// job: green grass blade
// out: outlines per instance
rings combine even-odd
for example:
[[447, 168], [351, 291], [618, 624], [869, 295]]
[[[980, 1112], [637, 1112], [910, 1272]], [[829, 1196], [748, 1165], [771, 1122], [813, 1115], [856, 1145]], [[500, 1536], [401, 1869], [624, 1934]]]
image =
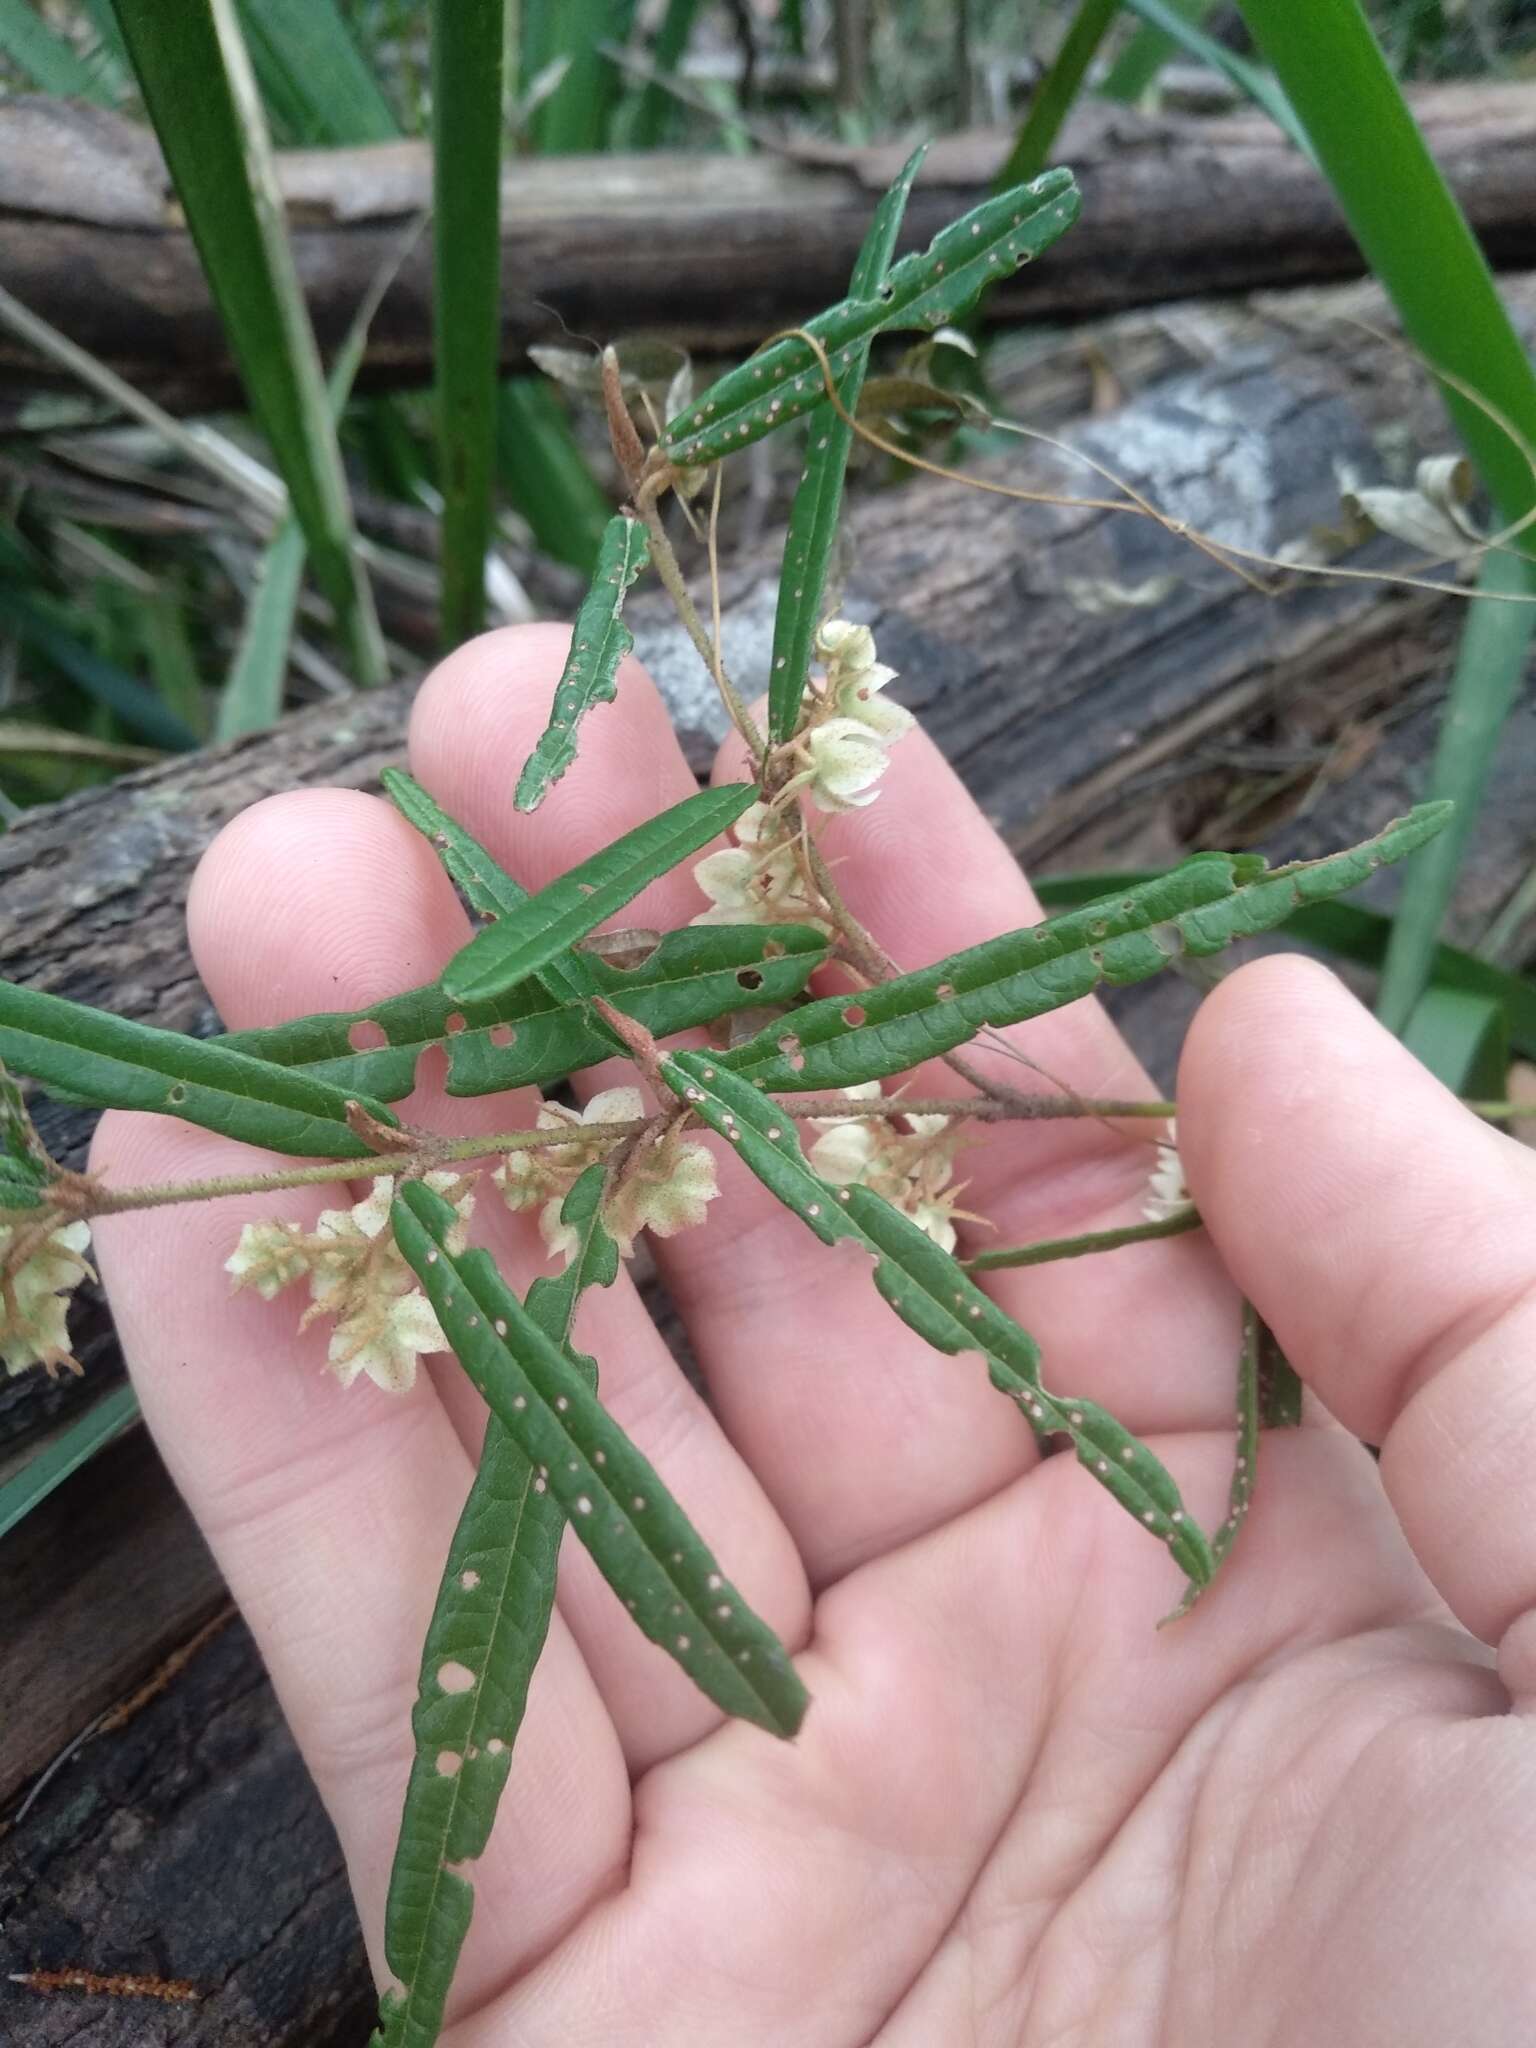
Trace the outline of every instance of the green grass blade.
[[63, 1482], [139, 1419], [139, 1404], [131, 1386], [124, 1384], [113, 1389], [39, 1448], [19, 1470], [0, 1484], [0, 1538], [4, 1537]]
[[1536, 614], [1536, 604], [1499, 602], [1502, 593], [1536, 597], [1536, 566], [1522, 556], [1493, 551], [1484, 558], [1478, 586], [1481, 601], [1473, 602], [1464, 626], [1428, 781], [1428, 794], [1455, 802], [1452, 824], [1415, 870], [1411, 887], [1405, 888], [1394, 920], [1378, 993], [1377, 1012], [1385, 1026], [1401, 1035], [1415, 1011], [1432, 975], [1437, 941], [1507, 717], [1524, 684]]
[[[403, 1990], [383, 1997], [378, 2048], [428, 2048], [438, 2038], [448, 1991], [472, 1911], [472, 1886], [455, 1866], [483, 1855], [508, 1774], [533, 1672], [545, 1640], [554, 1603], [564, 1508], [495, 1416], [488, 1423], [477, 1474], [451, 1544], [424, 1648], [413, 1726], [416, 1749], [390, 1882], [385, 1925], [385, 1957]], [[610, 1286], [618, 1271], [618, 1251], [599, 1220], [604, 1170], [595, 1165], [575, 1183], [561, 1216], [577, 1233], [577, 1251], [563, 1276], [534, 1281], [527, 1310], [591, 1388], [596, 1367], [568, 1349], [570, 1326], [580, 1294], [590, 1285]]]
[[745, 1603], [650, 1465], [607, 1414], [567, 1355], [504, 1282], [487, 1252], [450, 1253], [446, 1245], [455, 1220], [453, 1210], [421, 1182], [403, 1186], [392, 1208], [396, 1242], [420, 1279], [466, 1373], [563, 1507], [574, 1530], [643, 1633], [665, 1650], [720, 1709], [787, 1738], [796, 1732], [808, 1701], [779, 1640]]
[[170, 12], [155, 0], [119, 0], [119, 15], [142, 91], [258, 422], [271, 444], [314, 563], [316, 578], [337, 615], [359, 684], [377, 684], [386, 674], [384, 650], [368, 587], [358, 565], [349, 499], [314, 338], [287, 238], [266, 129], [231, 0], [188, 0]]
[[[841, 511], [845, 473], [853, 438], [852, 426], [826, 400], [809, 414], [807, 458], [792, 502], [777, 603], [771, 656], [768, 724], [770, 740], [780, 743], [790, 735], [799, 713]], [[856, 301], [876, 296], [892, 262], [910, 190], [926, 152], [926, 144], [915, 151], [880, 202], [853, 269], [848, 296]], [[869, 359], [870, 345], [868, 341], [853, 346], [851, 361], [835, 380], [842, 405], [850, 415], [855, 414]]]
[[[70, 1099], [102, 1107], [137, 1109], [165, 1114], [246, 1142], [300, 1157], [357, 1158], [370, 1150], [347, 1124], [348, 1092], [324, 1081], [278, 1067], [223, 1046], [119, 1017], [46, 993], [0, 980], [0, 1061]], [[383, 1104], [362, 1105], [387, 1124], [396, 1121]]]
[[[886, 329], [930, 329], [959, 319], [987, 287], [1047, 249], [1077, 218], [1081, 199], [1070, 170], [1057, 169], [1022, 187], [993, 197], [940, 232], [926, 251], [910, 254], [892, 267], [878, 292], [870, 299], [848, 299], [805, 322], [838, 373], [851, 367], [855, 345]], [[825, 386], [818, 361], [804, 341], [791, 337], [772, 344], [722, 378], [666, 427], [662, 445], [676, 463], [708, 463], [737, 451], [824, 401]]]
[[995, 180], [999, 190], [1030, 180], [1044, 169], [1061, 127], [1081, 91], [1088, 70], [1108, 30], [1120, 12], [1120, 0], [1082, 0], [1050, 70], [1035, 90], [1009, 156]]
[[[1146, 23], [1115, 60], [1101, 88], [1103, 97], [1129, 103], [1139, 102], [1150, 89], [1163, 65], [1176, 54], [1179, 44], [1164, 30]], [[1170, 0], [1181, 19], [1198, 28], [1216, 4], [1216, 0]]]
[[568, 65], [555, 91], [534, 111], [531, 134], [534, 147], [538, 153], [598, 153], [607, 146], [609, 119], [621, 84], [614, 66], [600, 53], [603, 42], [622, 45], [628, 41], [635, 10], [635, 0], [545, 0], [525, 7], [526, 25], [521, 77], [525, 85], [541, 70], [564, 58]]
[[[459, 1003], [434, 983], [353, 1012], [319, 1015], [228, 1036], [216, 1042], [284, 1067], [300, 1069], [354, 1094], [397, 1102], [414, 1087], [418, 1062], [428, 1047], [443, 1045], [448, 1061], [447, 1093], [471, 1097], [552, 1081], [613, 1056], [617, 1043], [585, 999], [600, 995], [659, 1039], [706, 1024], [744, 1008], [790, 1003], [828, 954], [823, 935], [804, 927], [685, 927], [663, 935], [651, 956], [636, 968], [621, 969], [591, 954], [568, 954], [566, 964], [581, 985], [578, 994], [547, 992], [548, 969], [481, 1003]], [[356, 1049], [363, 1038], [384, 1041]]]
[[240, 16], [259, 83], [270, 102], [287, 110], [295, 142], [306, 145], [375, 143], [394, 140], [400, 131], [389, 105], [332, 0], [239, 0]]
[[29, 0], [0, 0], [0, 52], [41, 92], [111, 104], [114, 94], [100, 64], [84, 59], [67, 39], [50, 28]]
[[162, 701], [189, 729], [200, 734], [207, 730], [202, 686], [186, 625], [186, 613], [179, 593], [164, 588], [140, 600], [136, 615], [139, 637]]
[[11, 628], [25, 645], [37, 651], [86, 694], [107, 709], [150, 745], [170, 751], [191, 751], [199, 745], [198, 734], [141, 681], [78, 640], [46, 607], [14, 588], [0, 585], [0, 621]]
[[1095, 1403], [1047, 1393], [1040, 1380], [1038, 1348], [1031, 1337], [969, 1278], [962, 1266], [909, 1219], [866, 1186], [836, 1187], [821, 1180], [806, 1163], [792, 1122], [750, 1082], [725, 1071], [716, 1057], [684, 1052], [662, 1061], [662, 1076], [703, 1122], [722, 1134], [762, 1183], [827, 1245], [849, 1238], [875, 1257], [875, 1286], [897, 1314], [926, 1341], [947, 1354], [981, 1352], [994, 1385], [1012, 1399], [1041, 1437], [1065, 1433], [1094, 1479], [1165, 1543], [1192, 1583], [1203, 1583], [1211, 1573], [1210, 1553], [1198, 1525], [1187, 1514], [1174, 1481], [1151, 1452]]
[[727, 829], [757, 796], [753, 786], [744, 784], [698, 792], [628, 833], [552, 883], [472, 940], [449, 964], [442, 976], [443, 990], [459, 1002], [487, 999], [541, 969], [635, 898], [646, 886]]
[[541, 549], [591, 578], [610, 515], [610, 502], [588, 467], [556, 391], [540, 376], [522, 376], [503, 381], [498, 394], [496, 426], [497, 464], [502, 487], [510, 503], [522, 514]]
[[1507, 1094], [1510, 1058], [1509, 1031], [1505, 1014], [1499, 1003], [1467, 991], [1432, 987], [1426, 990], [1411, 1014], [1402, 1035], [1405, 1045], [1448, 1087], [1460, 1095], [1484, 1101], [1501, 1099]]
[[492, 535], [492, 480], [500, 319], [500, 179], [505, 21], [504, 0], [433, 0], [431, 33], [434, 190], [434, 323], [439, 464], [443, 503], [441, 553], [442, 594], [440, 628], [444, 645], [451, 648], [482, 630], [485, 622], [485, 562]]
[[1227, 48], [1225, 44], [1210, 36], [1168, 0], [1125, 0], [1125, 5], [1192, 58], [1225, 76], [1269, 115], [1307, 157], [1313, 155], [1310, 139], [1284, 91], [1271, 74]]
[[651, 49], [651, 64], [658, 77], [647, 82], [640, 96], [630, 137], [631, 147], [641, 150], [659, 147], [666, 139], [675, 104], [659, 78], [672, 76], [680, 69], [699, 9], [699, 0], [668, 0], [667, 8]]
[[769, 1090], [788, 1091], [842, 1087], [898, 1073], [966, 1042], [986, 1026], [1001, 1027], [1047, 1013], [1091, 993], [1101, 985], [1121, 986], [1153, 976], [1182, 953], [1201, 958], [1281, 923], [1299, 906], [1356, 886], [1383, 864], [1404, 858], [1445, 825], [1448, 806], [1426, 804], [1360, 846], [1318, 861], [1269, 870], [1257, 856], [1197, 855], [1158, 880], [996, 939], [859, 993], [821, 999], [776, 1022], [722, 1059], [724, 1064]]
[[523, 768], [516, 788], [515, 805], [519, 811], [532, 812], [576, 758], [579, 726], [587, 711], [615, 698], [617, 665], [633, 647], [633, 637], [620, 615], [629, 589], [650, 558], [645, 527], [639, 520], [620, 514], [609, 523], [593, 574], [592, 585], [577, 614], [570, 651], [555, 690], [549, 723]]

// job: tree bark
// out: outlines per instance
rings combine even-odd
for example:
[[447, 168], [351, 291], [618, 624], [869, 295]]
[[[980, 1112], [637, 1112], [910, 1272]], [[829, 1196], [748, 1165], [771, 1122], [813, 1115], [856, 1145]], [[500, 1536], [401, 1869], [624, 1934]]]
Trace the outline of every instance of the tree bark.
[[[1014, 850], [1038, 866], [1156, 864], [1254, 822], [1275, 857], [1320, 852], [1376, 829], [1417, 794], [1464, 609], [1457, 599], [1363, 583], [1321, 584], [1268, 603], [1157, 528], [1080, 509], [1023, 505], [920, 479], [901, 489], [856, 493], [849, 525], [846, 607], [873, 622], [883, 659]], [[135, 1692], [189, 1639], [201, 1647], [122, 1724], [90, 1740], [0, 1845], [0, 1904], [9, 1970], [72, 1966], [190, 1978], [205, 1994], [195, 2007], [36, 1994], [0, 1979], [0, 2034], [24, 2044], [198, 2043], [198, 2048], [338, 2048], [363, 2041], [370, 1994], [335, 1843], [241, 1625], [198, 1636], [224, 1598], [214, 1567], [143, 1435], [130, 1435], [59, 1491], [5, 1543], [6, 1629], [0, 1668], [0, 1800], [11, 1801], [112, 1702]], [[30, 815], [0, 841], [0, 974], [194, 1033], [218, 1028], [185, 950], [182, 916], [191, 868], [217, 828], [256, 797], [297, 785], [373, 786], [382, 763], [401, 757], [410, 690], [401, 686], [294, 716], [272, 734], [174, 762]], [[1170, 328], [1157, 380], [1113, 412], [1078, 423], [1072, 437], [1153, 490], [1176, 515], [1269, 550], [1337, 519], [1337, 459], [1379, 478], [1386, 444], [1411, 459], [1447, 441], [1437, 398], [1409, 361], [1335, 317], [1381, 309], [1355, 293], [1280, 297], [1257, 310], [1215, 309]], [[1536, 706], [1526, 699], [1508, 725], [1457, 908], [1472, 931], [1536, 859]], [[88, 1380], [54, 1386], [35, 1374], [0, 1387], [0, 1459], [17, 1456], [120, 1371], [100, 1304], [79, 1325]], [[642, 592], [626, 613], [700, 766], [718, 729], [712, 699], [659, 600]], [[772, 557], [738, 563], [727, 578], [727, 644], [741, 682], [761, 686], [772, 617]], [[1115, 1001], [1162, 1084], [1167, 1086], [1191, 991], [1168, 977]], [[1167, 571], [1180, 579], [1164, 600], [1092, 615], [1080, 585], [1138, 585]], [[1067, 482], [1059, 458], [1029, 450], [985, 474], [1043, 488]], [[43, 1104], [40, 1122], [57, 1152], [79, 1159], [89, 1114]], [[1145, 321], [1099, 347], [1111, 376], [1145, 355]], [[1524, 332], [1536, 327], [1536, 287], [1522, 279], [1510, 291]], [[1381, 874], [1369, 898], [1389, 901], [1398, 877]], [[1400, 559], [1390, 542], [1351, 561]]]
[[[702, 355], [737, 351], [841, 296], [875, 199], [899, 168], [900, 150], [816, 145], [748, 159], [676, 153], [512, 161], [504, 183], [502, 363], [521, 368], [529, 342], [569, 331], [604, 341], [644, 330], [666, 332]], [[1179, 298], [1358, 276], [1361, 259], [1320, 177], [1262, 115], [1157, 118], [1091, 104], [1073, 114], [1056, 154], [1077, 169], [1085, 196], [1081, 222], [1043, 261], [995, 288], [987, 304], [992, 319], [1057, 320]], [[22, 98], [0, 108], [0, 276], [13, 293], [162, 404], [186, 410], [238, 402], [239, 391], [216, 315], [149, 132], [107, 112], [53, 100]], [[372, 281], [430, 198], [427, 145], [403, 141], [364, 149], [284, 153], [279, 159], [297, 265], [323, 347], [337, 346]], [[1414, 101], [1431, 143], [1495, 264], [1536, 266], [1536, 97], [1527, 86], [1425, 87]], [[408, 259], [374, 322], [361, 387], [422, 384], [431, 378], [431, 249], [425, 236]], [[917, 246], [984, 194], [1009, 142], [1001, 133], [939, 139], [912, 196], [903, 245]], [[28, 418], [27, 393], [61, 379], [9, 336], [0, 336], [0, 425]]]

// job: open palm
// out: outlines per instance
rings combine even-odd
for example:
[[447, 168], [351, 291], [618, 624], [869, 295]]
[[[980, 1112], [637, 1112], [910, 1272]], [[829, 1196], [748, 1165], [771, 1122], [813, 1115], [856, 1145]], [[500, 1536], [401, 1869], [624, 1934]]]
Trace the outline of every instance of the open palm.
[[[814, 1704], [795, 1744], [730, 1725], [637, 1633], [574, 1543], [491, 1848], [476, 1870], [477, 1911], [454, 1993], [454, 2048], [833, 2048], [1056, 2044], [1504, 2044], [1536, 2040], [1536, 1517], [1536, 1162], [1468, 1117], [1316, 967], [1270, 960], [1236, 974], [1201, 1011], [1180, 1073], [1181, 1143], [1209, 1233], [992, 1279], [995, 1294], [1042, 1342], [1051, 1386], [1097, 1399], [1154, 1444], [1208, 1528], [1222, 1517], [1230, 1470], [1239, 1286], [1256, 1301], [1317, 1397], [1304, 1428], [1265, 1438], [1261, 1485], [1229, 1570], [1187, 1621], [1156, 1631], [1179, 1590], [1171, 1560], [1065, 1457], [1044, 1460], [977, 1360], [932, 1353], [882, 1304], [847, 1246], [828, 1253], [729, 1158], [709, 1226], [656, 1247], [710, 1390], [706, 1404], [678, 1369], [627, 1280], [583, 1302], [576, 1339], [601, 1361], [605, 1403], [651, 1458], [744, 1593], [795, 1649]], [[485, 1415], [449, 1359], [406, 1399], [334, 1385], [288, 1303], [230, 1297], [222, 1263], [246, 1219], [335, 1206], [335, 1189], [103, 1219], [98, 1247], [146, 1414], [244, 1609], [341, 1837], [374, 1958], [405, 1781], [419, 1648]], [[232, 1027], [366, 1004], [432, 977], [466, 937], [465, 919], [429, 848], [379, 800], [335, 790], [271, 798], [229, 827], [200, 868], [188, 914], [198, 968]], [[476, 641], [439, 669], [418, 700], [410, 742], [415, 775], [527, 885], [536, 886], [693, 786], [657, 696], [634, 665], [537, 819], [512, 811], [511, 783], [543, 720], [565, 636], [530, 627]], [[825, 835], [850, 905], [908, 967], [1032, 920], [1036, 907], [1011, 860], [933, 749], [917, 734], [896, 750], [880, 802]], [[1146, 1141], [1084, 1122], [994, 1126], [966, 1157], [967, 1199], [1010, 1242], [1132, 1219], [1149, 1168]], [[1082, 1003], [1019, 1034], [1032, 1060], [1085, 1094], [1128, 1096], [1149, 1086], [1102, 1012]], [[228, 1172], [241, 1148], [166, 1120], [109, 1116], [93, 1162], [124, 1182]], [[507, 1100], [450, 1103], [426, 1068], [405, 1114], [430, 1129], [506, 1129]], [[545, 1266], [529, 1222], [482, 1200], [480, 1219], [515, 1285]], [[631, 919], [670, 927], [701, 907], [686, 871], [653, 886]], [[1322, 1405], [1383, 1451], [1379, 1467]]]

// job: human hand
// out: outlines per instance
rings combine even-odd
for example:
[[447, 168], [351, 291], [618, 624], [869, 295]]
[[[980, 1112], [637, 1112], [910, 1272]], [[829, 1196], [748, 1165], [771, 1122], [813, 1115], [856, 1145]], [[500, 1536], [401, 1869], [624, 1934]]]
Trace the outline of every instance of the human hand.
[[[1173, 1565], [1066, 1457], [1045, 1459], [975, 1359], [938, 1357], [894, 1319], [851, 1258], [824, 1250], [729, 1157], [709, 1224], [655, 1248], [711, 1388], [707, 1407], [678, 1370], [626, 1279], [583, 1300], [576, 1340], [602, 1362], [604, 1402], [650, 1457], [756, 1610], [794, 1647], [814, 1703], [793, 1745], [719, 1717], [630, 1623], [574, 1543], [489, 1852], [452, 2004], [454, 2048], [1028, 2047], [1032, 2043], [1526, 2046], [1536, 2035], [1536, 1548], [1528, 1476], [1536, 1467], [1536, 1159], [1472, 1119], [1318, 967], [1270, 959], [1234, 974], [1200, 1010], [1180, 1069], [1180, 1144], [1207, 1231], [1085, 1262], [988, 1275], [987, 1286], [1040, 1339], [1051, 1383], [1097, 1399], [1155, 1446], [1207, 1527], [1222, 1519], [1231, 1459], [1239, 1287], [1256, 1302], [1316, 1397], [1303, 1428], [1265, 1437], [1255, 1503], [1226, 1571], [1186, 1621], [1155, 1630], [1178, 1591]], [[409, 1762], [419, 1648], [485, 1417], [450, 1359], [402, 1399], [325, 1375], [323, 1333], [294, 1337], [292, 1305], [230, 1294], [223, 1264], [245, 1221], [336, 1205], [334, 1188], [101, 1218], [97, 1248], [146, 1415], [243, 1608], [340, 1836], [378, 1969], [386, 1885]], [[199, 869], [188, 912], [197, 967], [232, 1028], [367, 1004], [435, 975], [468, 930], [429, 846], [380, 800], [328, 790], [270, 798], [226, 829]], [[523, 627], [465, 647], [424, 686], [411, 726], [412, 772], [533, 888], [693, 787], [657, 696], [633, 662], [555, 795], [533, 819], [511, 810], [511, 782], [543, 722], [566, 635]], [[877, 805], [829, 823], [824, 841], [854, 912], [910, 966], [1030, 921], [1039, 913], [1012, 861], [927, 740], [896, 748]], [[1090, 1121], [990, 1126], [970, 1153], [967, 1201], [1013, 1242], [1132, 1221], [1147, 1178], [1148, 1146]], [[1086, 1095], [1127, 1097], [1150, 1085], [1098, 1008], [1079, 1003], [1013, 1034], [1040, 1065]], [[168, 1118], [105, 1117], [93, 1163], [133, 1183], [228, 1173], [252, 1154]], [[428, 1129], [505, 1129], [507, 1100], [446, 1101], [436, 1069], [401, 1110]], [[549, 1267], [531, 1220], [484, 1200], [479, 1214], [514, 1285]], [[654, 885], [626, 919], [669, 927], [701, 907], [686, 869]]]

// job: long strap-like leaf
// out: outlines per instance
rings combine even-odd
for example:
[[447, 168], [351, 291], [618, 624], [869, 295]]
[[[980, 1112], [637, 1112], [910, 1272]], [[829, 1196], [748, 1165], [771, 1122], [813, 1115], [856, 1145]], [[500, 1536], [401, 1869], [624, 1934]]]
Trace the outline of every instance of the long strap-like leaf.
[[[852, 347], [885, 329], [933, 328], [962, 316], [985, 286], [1008, 274], [1050, 246], [1077, 218], [1081, 200], [1071, 171], [1058, 169], [991, 199], [941, 231], [926, 251], [901, 259], [871, 297], [847, 299], [805, 323], [823, 347], [836, 373], [853, 366]], [[791, 337], [772, 344], [715, 383], [667, 428], [662, 444], [675, 463], [707, 464], [736, 452], [823, 401], [826, 391], [819, 363], [805, 341]]]
[[1193, 1585], [1204, 1584], [1212, 1570], [1211, 1550], [1197, 1523], [1187, 1513], [1175, 1483], [1153, 1453], [1104, 1410], [1090, 1401], [1052, 1394], [1041, 1385], [1039, 1349], [1028, 1333], [977, 1287], [954, 1258], [881, 1197], [862, 1185], [836, 1187], [820, 1179], [806, 1163], [792, 1122], [752, 1084], [727, 1071], [710, 1055], [683, 1052], [662, 1061], [662, 1077], [704, 1122], [727, 1138], [753, 1173], [827, 1245], [849, 1238], [875, 1257], [874, 1284], [898, 1315], [925, 1340], [945, 1353], [978, 1352], [985, 1358], [993, 1384], [1014, 1400], [1039, 1435], [1066, 1434], [1092, 1477], [1169, 1548]]
[[1363, 845], [1317, 861], [1270, 870], [1254, 855], [1199, 854], [1163, 876], [858, 993], [822, 999], [771, 1025], [728, 1056], [727, 1065], [761, 1087], [780, 1092], [847, 1086], [905, 1071], [970, 1039], [985, 1028], [1012, 1025], [1079, 1000], [1103, 984], [1124, 985], [1150, 977], [1182, 953], [1206, 957], [1241, 939], [1280, 925], [1299, 908], [1356, 886], [1382, 865], [1402, 859], [1442, 829], [1451, 808], [1444, 803], [1422, 805]]
[[[0, 981], [0, 1056], [14, 1071], [33, 1077], [65, 1097], [96, 1106], [160, 1112], [246, 1142], [304, 1158], [354, 1158], [365, 1156], [370, 1149], [346, 1122], [350, 1093], [330, 1082], [276, 1066], [227, 1047], [118, 1017], [53, 995]], [[361, 1106], [384, 1124], [396, 1122], [384, 1104], [365, 1099]]]
[[579, 723], [595, 705], [615, 699], [617, 666], [633, 646], [633, 636], [620, 617], [627, 592], [650, 556], [645, 528], [639, 520], [621, 514], [612, 519], [605, 531], [589, 590], [577, 614], [569, 653], [554, 695], [548, 726], [522, 769], [514, 800], [519, 811], [532, 812], [576, 758]]
[[449, 1253], [454, 1211], [423, 1183], [404, 1186], [392, 1211], [396, 1241], [420, 1279], [465, 1371], [563, 1506], [573, 1528], [644, 1634], [667, 1652], [720, 1709], [785, 1737], [796, 1733], [808, 1699], [782, 1644], [723, 1575], [711, 1553], [642, 1453], [615, 1424], [535, 1316], [517, 1299], [485, 1252]]
[[[477, 1474], [451, 1544], [425, 1644], [413, 1723], [416, 1749], [390, 1883], [385, 1922], [385, 1956], [401, 1988], [382, 1999], [378, 2048], [431, 2048], [441, 2028], [444, 2006], [473, 1908], [472, 1885], [457, 1867], [483, 1854], [506, 1781], [534, 1667], [543, 1648], [553, 1607], [565, 1510], [495, 1416], [489, 1420]], [[600, 1222], [603, 1169], [594, 1165], [571, 1189], [561, 1215], [577, 1234], [577, 1253], [563, 1276], [535, 1281], [527, 1309], [590, 1386], [597, 1374], [591, 1361], [569, 1351], [570, 1324], [579, 1295], [589, 1285], [609, 1286], [619, 1269], [616, 1248]]]
[[[770, 740], [780, 743], [790, 735], [798, 716], [842, 504], [844, 478], [852, 442], [852, 427], [827, 400], [809, 415], [806, 462], [792, 502], [779, 587], [771, 656], [768, 723]], [[926, 151], [926, 143], [914, 152], [878, 206], [851, 275], [849, 297], [866, 301], [876, 294], [892, 260], [910, 190]], [[851, 363], [836, 379], [843, 411], [854, 415], [869, 359], [870, 341], [853, 345]]]
[[542, 969], [636, 897], [652, 881], [701, 848], [735, 821], [757, 796], [753, 786], [744, 784], [698, 792], [629, 832], [553, 882], [479, 934], [449, 964], [442, 977], [443, 989], [458, 1002], [487, 999]]

